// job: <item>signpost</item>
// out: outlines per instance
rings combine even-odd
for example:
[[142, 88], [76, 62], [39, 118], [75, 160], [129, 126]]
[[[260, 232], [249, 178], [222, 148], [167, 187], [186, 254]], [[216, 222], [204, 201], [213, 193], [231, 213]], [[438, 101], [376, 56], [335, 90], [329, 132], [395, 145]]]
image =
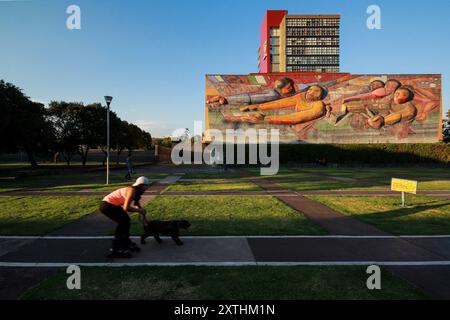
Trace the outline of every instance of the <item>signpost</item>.
[[391, 178], [391, 190], [394, 191], [398, 191], [402, 193], [402, 207], [405, 207], [405, 192], [409, 193], [416, 194], [417, 190], [417, 182], [418, 181], [395, 178]]

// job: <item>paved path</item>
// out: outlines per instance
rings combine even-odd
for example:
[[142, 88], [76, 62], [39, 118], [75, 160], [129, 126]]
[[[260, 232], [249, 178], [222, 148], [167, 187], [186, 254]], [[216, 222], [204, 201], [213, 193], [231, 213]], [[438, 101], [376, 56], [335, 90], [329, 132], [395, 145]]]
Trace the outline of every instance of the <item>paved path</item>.
[[[156, 183], [145, 193], [151, 195], [182, 195], [191, 196], [214, 195], [228, 195], [232, 196], [237, 195], [275, 195], [280, 193], [294, 196], [299, 195], [325, 195], [348, 196], [399, 196], [398, 192], [386, 190], [314, 190], [296, 191], [277, 186], [273, 186], [265, 190], [255, 191], [230, 191], [226, 190], [216, 191], [163, 191], [167, 188], [167, 184]], [[36, 196], [103, 196], [109, 193], [108, 191], [10, 191], [6, 192], [1, 192], [0, 197], [5, 196], [25, 196], [29, 195]], [[450, 199], [450, 190], [421, 190], [416, 194], [436, 197], [440, 197], [446, 199]]]
[[[163, 237], [163, 243], [159, 244], [153, 239], [149, 238], [147, 244], [141, 246], [142, 252], [135, 254], [133, 259], [128, 260], [118, 259], [113, 260], [105, 258], [110, 244], [110, 237], [42, 237], [30, 242], [26, 237], [23, 241], [29, 241], [15, 251], [8, 252], [0, 256], [0, 265], [7, 266], [14, 264], [21, 266], [32, 266], [37, 263], [43, 264], [50, 263], [71, 264], [124, 262], [133, 264], [138, 263], [186, 264], [193, 263], [253, 263], [257, 262], [261, 263], [322, 264], [365, 264], [369, 263], [388, 264], [450, 265], [450, 235], [443, 237], [400, 237], [388, 236], [384, 237], [356, 236], [343, 237], [339, 236], [260, 236], [194, 237], [183, 236], [184, 246], [177, 246], [169, 237]], [[0, 248], [4, 242], [13, 240], [20, 241], [20, 238], [0, 238]]]
[[[106, 240], [89, 244], [88, 247], [83, 246], [84, 243], [78, 243], [79, 250], [68, 247], [61, 246], [57, 248], [42, 246], [42, 239], [24, 238], [3, 238], [0, 242], [0, 257], [16, 254], [27, 256], [31, 249], [35, 257], [52, 255], [59, 257], [58, 250], [65, 252], [70, 255], [75, 252], [81, 260], [91, 256], [95, 257], [101, 253], [96, 250], [103, 250], [101, 255], [108, 251], [112, 237], [108, 236]], [[17, 299], [24, 292], [31, 287], [37, 284], [55, 272], [55, 269], [33, 269], [31, 272], [23, 273], [21, 268], [9, 267], [0, 267], [0, 299]], [[112, 234], [116, 224], [98, 211], [96, 211], [62, 227], [48, 234], [49, 237], [60, 236], [87, 236], [110, 235]], [[150, 193], [160, 193], [170, 184], [178, 180], [179, 176], [173, 177], [169, 176], [151, 185], [149, 189], [149, 193], [142, 197], [141, 202], [144, 205], [151, 201], [155, 196]], [[107, 244], [105, 248], [97, 246], [97, 243]], [[107, 192], [103, 192], [100, 194], [107, 194]]]
[[388, 234], [353, 217], [343, 215], [328, 207], [318, 202], [314, 201], [302, 196], [293, 197], [280, 195], [275, 196], [291, 207], [305, 215], [309, 219], [323, 228], [327, 230], [330, 234], [351, 235], [386, 235]]
[[303, 196], [299, 195], [293, 197], [288, 195], [284, 195], [281, 193], [287, 193], [290, 191], [265, 179], [257, 177], [250, 180], [268, 192], [277, 191], [278, 193], [274, 195], [289, 206], [303, 214], [312, 221], [325, 229], [331, 234], [350, 235], [386, 235], [388, 234], [374, 227], [349, 216], [345, 216], [326, 206], [316, 201], [311, 200]]
[[[296, 197], [285, 196], [278, 194], [276, 197], [299, 212], [301, 212], [308, 218], [325, 229], [332, 234], [363, 235], [388, 235], [386, 232], [382, 231], [371, 225], [367, 224], [349, 216], [345, 216], [322, 204], [299, 195]], [[435, 297], [450, 299], [450, 279], [445, 277], [450, 273], [450, 266], [443, 267], [442, 273], [433, 272], [436, 268], [429, 266], [422, 266], [419, 272], [413, 273], [408, 267], [402, 266], [396, 266], [392, 271], [399, 276], [413, 283], [431, 295]], [[442, 257], [441, 252], [428, 247], [424, 249], [422, 245], [413, 242], [409, 242], [402, 240], [402, 242], [393, 242], [391, 243], [380, 241], [374, 249], [378, 248], [383, 253], [395, 256], [402, 252], [414, 255], [418, 258], [424, 255], [424, 250]], [[250, 179], [256, 184], [267, 190], [275, 190], [278, 192], [289, 191], [281, 187], [259, 177]], [[371, 252], [368, 243], [360, 243], [352, 248], [351, 254], [356, 256], [362, 254]], [[269, 241], [262, 247], [265, 252], [273, 250], [282, 250], [283, 246], [278, 248], [274, 247], [275, 243]], [[344, 252], [339, 251], [339, 247], [327, 246], [325, 250], [328, 252], [339, 252], [340, 256], [345, 256]], [[439, 244], [440, 250], [449, 251], [450, 243]], [[317, 247], [313, 245], [315, 251]]]
[[[385, 265], [396, 274], [413, 283], [434, 297], [450, 299], [450, 236], [436, 237], [395, 237], [353, 218], [341, 214], [317, 202], [308, 199], [303, 196], [310, 194], [363, 195], [389, 195], [396, 194], [389, 191], [312, 191], [296, 192], [282, 187], [262, 178], [249, 178], [253, 182], [262, 187], [263, 191], [225, 192], [164, 192], [167, 186], [181, 178], [181, 175], [168, 177], [152, 185], [142, 201], [150, 201], [157, 195], [185, 195], [189, 196], [210, 195], [268, 195], [275, 196], [330, 232], [331, 236], [265, 237], [183, 237], [186, 246], [178, 247], [167, 237], [161, 246], [150, 238], [147, 245], [143, 246], [143, 251], [130, 260], [108, 260], [105, 256], [110, 244], [109, 235], [115, 225], [99, 213], [93, 213], [52, 233], [47, 237], [0, 237], [0, 298], [15, 298], [22, 292], [55, 272], [56, 267], [70, 264], [111, 266], [128, 265], [325, 265], [361, 265], [376, 264]], [[103, 195], [108, 192], [10, 192], [9, 195], [17, 194], [50, 195]], [[446, 197], [450, 197], [450, 191], [426, 191], [422, 194]], [[21, 276], [23, 270], [32, 270], [25, 276]]]
[[[348, 237], [335, 236], [269, 237], [182, 237], [185, 246], [176, 246], [171, 239], [165, 238], [162, 244], [158, 244], [151, 238], [132, 259], [122, 259], [110, 260], [105, 257], [105, 253], [109, 247], [110, 241], [107, 237], [93, 238], [44, 238], [25, 243], [16, 251], [9, 252], [0, 256], [0, 280], [3, 285], [0, 291], [0, 298], [6, 299], [15, 297], [26, 289], [53, 274], [52, 270], [72, 264], [83, 266], [165, 266], [188, 265], [231, 266], [256, 265], [281, 266], [306, 265], [383, 265], [401, 277], [410, 281], [435, 298], [450, 299], [450, 236], [440, 237]], [[3, 242], [21, 239], [0, 238], [0, 248]], [[11, 290], [4, 289], [11, 286]]]

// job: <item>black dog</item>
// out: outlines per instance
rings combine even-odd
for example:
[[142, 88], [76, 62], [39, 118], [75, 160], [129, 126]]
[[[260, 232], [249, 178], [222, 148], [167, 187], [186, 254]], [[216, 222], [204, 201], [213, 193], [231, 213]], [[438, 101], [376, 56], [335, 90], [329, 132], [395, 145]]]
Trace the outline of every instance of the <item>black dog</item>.
[[183, 243], [179, 237], [179, 228], [186, 229], [192, 225], [186, 220], [177, 220], [167, 221], [155, 220], [151, 220], [144, 224], [144, 231], [141, 237], [141, 245], [146, 243], [145, 239], [150, 236], [153, 235], [155, 239], [158, 243], [162, 242], [160, 235], [170, 236], [177, 245], [183, 245]]

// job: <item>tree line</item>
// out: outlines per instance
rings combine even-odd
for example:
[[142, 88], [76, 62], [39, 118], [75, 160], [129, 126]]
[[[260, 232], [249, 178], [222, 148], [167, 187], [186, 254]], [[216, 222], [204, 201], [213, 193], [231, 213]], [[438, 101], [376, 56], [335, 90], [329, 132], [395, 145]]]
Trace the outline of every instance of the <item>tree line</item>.
[[443, 137], [443, 142], [450, 143], [450, 109], [449, 109], [446, 114], [446, 119], [444, 118], [442, 123]]
[[[51, 101], [47, 108], [41, 103], [31, 101], [19, 87], [0, 79], [0, 109], [1, 115], [0, 138], [0, 153], [14, 153], [20, 150], [24, 151], [33, 167], [37, 166], [37, 157], [54, 157], [59, 154], [69, 166], [76, 154], [81, 157], [82, 165], [85, 167], [90, 149], [101, 149], [105, 155], [106, 161], [106, 134], [107, 108], [99, 103], [94, 103], [85, 105], [80, 102]], [[119, 118], [115, 112], [110, 111], [110, 148], [115, 151], [117, 164], [121, 153], [125, 150], [130, 151], [138, 149], [151, 149], [151, 134], [133, 124]]]

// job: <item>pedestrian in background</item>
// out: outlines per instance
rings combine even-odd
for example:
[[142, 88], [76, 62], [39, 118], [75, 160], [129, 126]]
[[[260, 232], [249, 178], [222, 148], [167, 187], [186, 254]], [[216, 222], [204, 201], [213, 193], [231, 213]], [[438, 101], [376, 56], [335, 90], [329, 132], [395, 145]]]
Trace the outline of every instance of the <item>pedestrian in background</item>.
[[127, 178], [125, 179], [131, 180], [131, 174], [133, 173], [133, 169], [132, 158], [131, 152], [129, 152], [127, 157], [126, 159], [127, 173], [125, 177]]

